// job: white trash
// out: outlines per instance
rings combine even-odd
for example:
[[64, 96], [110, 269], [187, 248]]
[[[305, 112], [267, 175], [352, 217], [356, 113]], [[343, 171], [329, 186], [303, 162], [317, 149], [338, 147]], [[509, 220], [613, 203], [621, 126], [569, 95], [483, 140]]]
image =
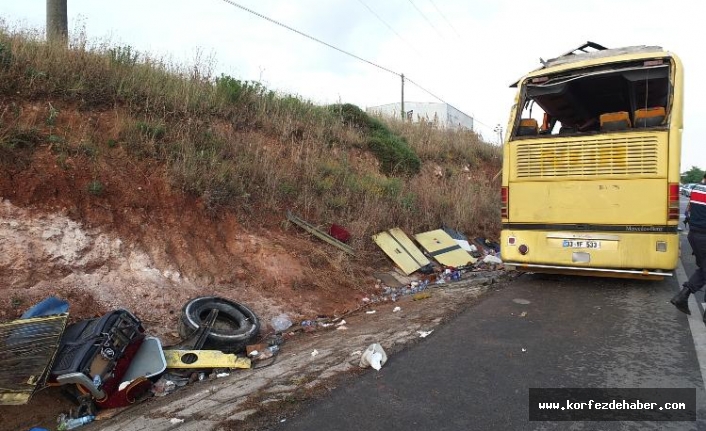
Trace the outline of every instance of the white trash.
[[492, 255], [488, 255], [483, 258], [483, 262], [485, 263], [494, 264], [502, 264], [502, 260], [496, 256]]
[[379, 371], [384, 364], [386, 363], [387, 359], [386, 353], [382, 347], [379, 343], [374, 343], [369, 346], [362, 354], [359, 365], [362, 369], [363, 368], [371, 367]]
[[401, 307], [397, 306], [393, 309], [393, 313], [395, 313], [401, 311]]
[[286, 314], [281, 314], [271, 319], [271, 324], [275, 332], [280, 332], [284, 331], [292, 326], [292, 322]]

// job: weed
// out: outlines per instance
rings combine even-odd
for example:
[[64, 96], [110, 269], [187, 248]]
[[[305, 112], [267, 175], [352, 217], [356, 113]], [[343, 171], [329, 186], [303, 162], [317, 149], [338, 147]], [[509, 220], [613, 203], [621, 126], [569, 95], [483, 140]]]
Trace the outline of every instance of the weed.
[[97, 180], [93, 180], [87, 185], [87, 189], [88, 193], [94, 196], [101, 196], [104, 192], [104, 186], [101, 182]]
[[108, 50], [109, 56], [112, 64], [122, 66], [130, 67], [134, 67], [138, 62], [139, 54], [135, 49], [128, 45], [126, 46], [119, 46]]
[[13, 62], [13, 55], [10, 48], [8, 44], [4, 43], [0, 43], [0, 68], [4, 69], [8, 69]]
[[11, 304], [12, 308], [16, 309], [22, 306], [23, 302], [24, 302], [22, 298], [15, 296], [14, 295], [11, 299]]
[[112, 148], [116, 148], [118, 145], [117, 141], [114, 139], [109, 139], [107, 142], [107, 146], [112, 149]]
[[59, 110], [53, 107], [51, 103], [49, 105], [49, 114], [46, 120], [46, 125], [51, 127], [56, 125], [56, 120], [59, 114]]
[[145, 137], [151, 140], [159, 140], [163, 138], [166, 132], [166, 128], [164, 124], [152, 124], [145, 122], [139, 121], [136, 125], [138, 131]]

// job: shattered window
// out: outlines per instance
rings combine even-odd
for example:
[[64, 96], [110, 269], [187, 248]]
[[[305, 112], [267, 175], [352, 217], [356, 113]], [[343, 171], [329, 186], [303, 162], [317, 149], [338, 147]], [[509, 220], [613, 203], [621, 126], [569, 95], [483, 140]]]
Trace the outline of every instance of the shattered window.
[[670, 63], [668, 59], [658, 59], [571, 70], [557, 74], [531, 78], [524, 82], [522, 89], [521, 114], [514, 127], [513, 136], [522, 137], [553, 135], [572, 135], [590, 133], [612, 132], [620, 130], [633, 130], [637, 128], [664, 128], [668, 126], [671, 89], [669, 77]]

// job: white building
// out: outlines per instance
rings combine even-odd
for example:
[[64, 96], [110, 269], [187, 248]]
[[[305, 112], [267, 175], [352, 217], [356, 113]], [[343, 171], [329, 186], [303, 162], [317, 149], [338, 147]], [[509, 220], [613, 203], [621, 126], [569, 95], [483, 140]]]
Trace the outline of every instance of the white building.
[[[417, 102], [409, 102], [405, 101], [404, 107], [407, 114], [407, 119], [417, 122], [422, 121], [431, 122], [435, 122], [441, 127], [447, 127], [456, 129], [463, 128], [473, 130], [474, 124], [474, 118], [445, 103]], [[365, 110], [370, 114], [385, 116], [399, 119], [401, 116], [401, 105], [399, 102], [370, 107]]]

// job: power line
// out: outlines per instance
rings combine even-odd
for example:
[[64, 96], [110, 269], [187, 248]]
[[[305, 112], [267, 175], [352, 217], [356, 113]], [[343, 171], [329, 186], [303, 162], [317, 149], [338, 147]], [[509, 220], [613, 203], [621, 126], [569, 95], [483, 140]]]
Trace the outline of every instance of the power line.
[[[356, 55], [316, 38], [291, 27], [248, 8], [236, 3], [231, 0], [222, 0], [229, 4], [268, 21], [279, 26], [289, 30], [309, 39], [364, 62], [382, 70], [402, 78], [403, 75], [392, 70]], [[412, 80], [405, 76], [405, 80], [440, 101], [456, 109], [457, 109], [443, 99], [428, 90]], [[492, 130], [493, 128], [473, 117], [474, 121]]]
[[380, 69], [397, 76], [402, 76], [400, 74], [363, 58], [323, 41], [293, 28], [287, 25], [261, 14], [248, 8], [229, 0], [222, 0], [225, 2], [268, 21], [282, 27], [294, 32], [302, 36], [326, 46], [347, 55], [369, 64]]
[[439, 31], [427, 17], [416, 5], [412, 0], [408, 0], [412, 5], [422, 16], [427, 22], [436, 32], [440, 37], [443, 41], [445, 39], [444, 37]]
[[446, 17], [433, 0], [429, 0], [429, 1], [446, 22], [449, 26], [459, 38], [459, 39], [463, 39], [459, 33], [451, 23]]
[[371, 8], [362, 0], [357, 0], [366, 8], [392, 32], [401, 40], [407, 44], [415, 53], [421, 57], [421, 53], [410, 43], [399, 34], [384, 20]]

